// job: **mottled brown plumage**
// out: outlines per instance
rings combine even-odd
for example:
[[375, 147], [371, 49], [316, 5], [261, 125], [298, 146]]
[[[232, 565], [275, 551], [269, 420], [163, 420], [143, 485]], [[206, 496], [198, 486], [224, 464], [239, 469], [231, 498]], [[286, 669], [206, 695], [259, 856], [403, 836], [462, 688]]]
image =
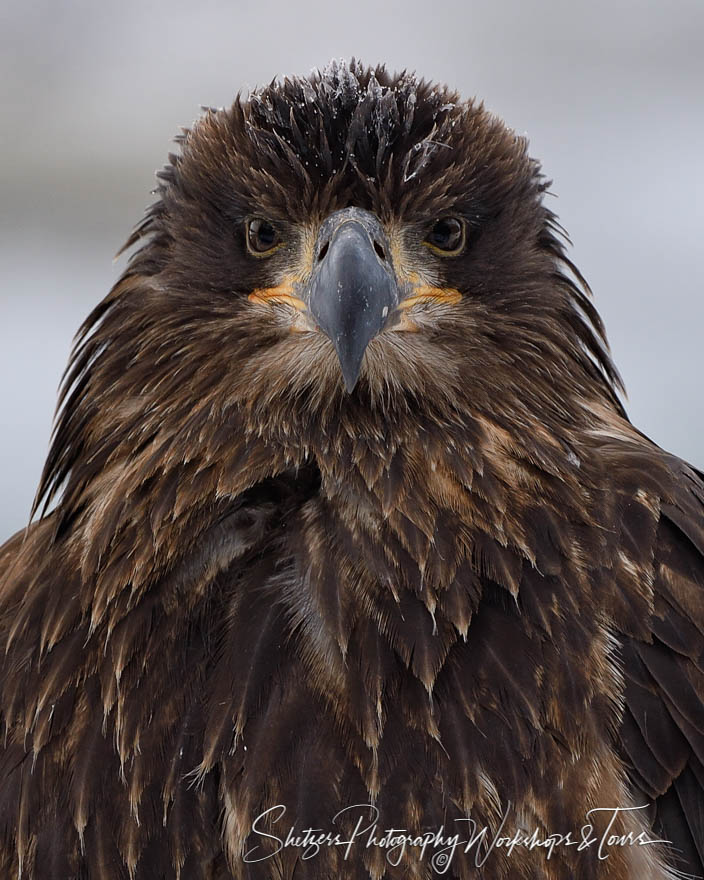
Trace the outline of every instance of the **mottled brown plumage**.
[[[367, 70], [354, 63], [261, 89], [228, 109], [208, 111], [180, 140], [180, 152], [160, 175], [158, 199], [127, 244], [139, 246], [120, 280], [81, 329], [61, 395], [61, 409], [37, 499], [56, 506], [0, 550], [0, 714], [0, 877], [66, 880], [418, 878], [436, 877], [441, 863], [409, 846], [397, 866], [381, 846], [324, 846], [310, 858], [251, 829], [260, 813], [283, 804], [286, 816], [258, 827], [283, 838], [289, 826], [337, 831], [331, 820], [345, 806], [375, 804], [380, 828], [452, 832], [464, 816], [495, 830], [578, 834], [591, 808], [650, 807], [616, 816], [611, 832], [667, 838], [675, 845], [612, 846], [603, 860], [594, 846], [493, 848], [479, 869], [475, 852], [455, 852], [445, 876], [509, 880], [667, 878], [675, 869], [702, 874], [704, 858], [704, 491], [702, 476], [632, 428], [618, 400], [619, 381], [586, 285], [564, 254], [555, 217], [543, 203], [546, 184], [524, 141], [477, 104], [410, 76]], [[311, 317], [331, 305], [320, 278], [334, 251], [366, 254], [391, 304], [362, 340], [363, 361]], [[271, 255], [249, 252], [247, 223], [264, 217], [276, 234]], [[437, 242], [446, 229], [467, 238], [450, 257]], [[598, 837], [609, 822], [604, 812], [591, 817]]]

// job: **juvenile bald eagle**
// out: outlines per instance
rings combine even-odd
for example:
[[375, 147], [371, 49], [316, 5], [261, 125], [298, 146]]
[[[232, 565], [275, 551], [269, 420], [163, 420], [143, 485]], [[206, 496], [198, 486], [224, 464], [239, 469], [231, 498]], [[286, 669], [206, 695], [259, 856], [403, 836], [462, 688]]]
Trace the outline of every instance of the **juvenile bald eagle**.
[[648, 880], [704, 871], [704, 487], [701, 474], [653, 444], [630, 424], [617, 396], [620, 383], [586, 285], [565, 254], [554, 214], [542, 203], [547, 185], [523, 140], [478, 104], [440, 86], [351, 64], [271, 85], [203, 116], [184, 136], [159, 179], [158, 198], [127, 244], [139, 246], [122, 276], [80, 330], [61, 394], [60, 414], [37, 496], [46, 513], [0, 550], [0, 877], [171, 880], [482, 877], [486, 880]]

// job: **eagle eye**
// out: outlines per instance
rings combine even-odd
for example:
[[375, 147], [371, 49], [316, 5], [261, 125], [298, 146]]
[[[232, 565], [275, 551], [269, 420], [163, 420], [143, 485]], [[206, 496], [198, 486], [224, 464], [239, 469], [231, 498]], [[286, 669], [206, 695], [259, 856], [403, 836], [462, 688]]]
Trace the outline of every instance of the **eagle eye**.
[[445, 217], [436, 221], [430, 230], [424, 242], [428, 247], [444, 256], [456, 256], [464, 249], [466, 234], [464, 221], [456, 217]]
[[247, 248], [251, 254], [258, 257], [267, 256], [277, 249], [281, 241], [279, 234], [273, 225], [269, 221], [257, 217], [246, 220], [246, 233]]

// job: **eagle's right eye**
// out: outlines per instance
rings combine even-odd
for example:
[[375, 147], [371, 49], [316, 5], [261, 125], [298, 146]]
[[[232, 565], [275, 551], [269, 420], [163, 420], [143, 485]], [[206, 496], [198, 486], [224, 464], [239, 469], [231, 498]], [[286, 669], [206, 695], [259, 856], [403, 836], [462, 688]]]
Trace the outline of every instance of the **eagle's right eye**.
[[247, 248], [252, 255], [259, 257], [267, 256], [275, 251], [281, 242], [280, 236], [274, 226], [267, 220], [260, 218], [251, 218], [246, 221], [246, 232]]
[[459, 218], [450, 216], [437, 220], [429, 231], [424, 243], [434, 251], [443, 256], [456, 256], [464, 249], [466, 235], [464, 221]]

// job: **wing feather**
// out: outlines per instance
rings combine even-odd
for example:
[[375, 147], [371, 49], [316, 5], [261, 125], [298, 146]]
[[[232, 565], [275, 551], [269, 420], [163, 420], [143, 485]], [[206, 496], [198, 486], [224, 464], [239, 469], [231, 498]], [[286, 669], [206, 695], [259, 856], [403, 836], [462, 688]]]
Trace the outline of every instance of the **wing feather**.
[[704, 485], [700, 475], [679, 460], [667, 455], [674, 485], [664, 488], [653, 556], [653, 612], [646, 637], [622, 636], [622, 655], [626, 685], [624, 714], [620, 734], [620, 748], [636, 794], [655, 802], [654, 830], [661, 837], [671, 841], [673, 866], [690, 874], [704, 877], [704, 668]]

